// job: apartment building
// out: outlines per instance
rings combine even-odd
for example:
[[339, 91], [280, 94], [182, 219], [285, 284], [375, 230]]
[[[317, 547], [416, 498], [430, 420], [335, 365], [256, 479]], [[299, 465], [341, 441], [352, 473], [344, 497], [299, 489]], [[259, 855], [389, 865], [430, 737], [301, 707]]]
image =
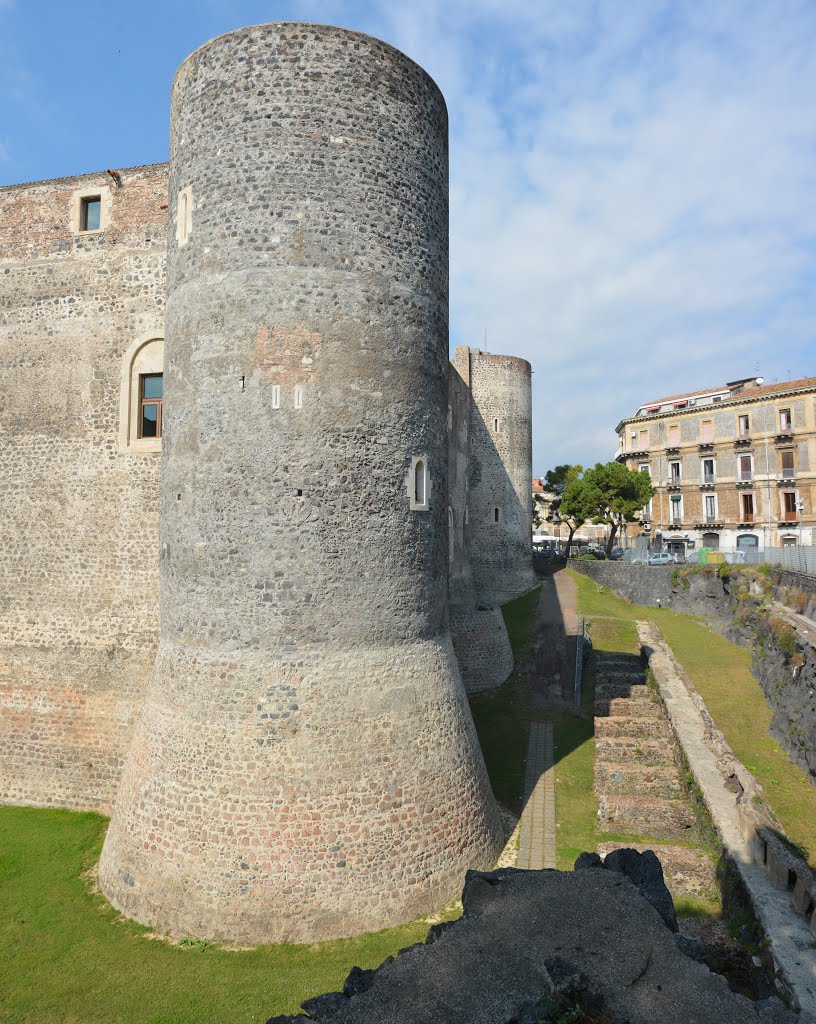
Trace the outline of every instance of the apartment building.
[[616, 426], [619, 444], [616, 458], [627, 466], [650, 474], [656, 493], [642, 514], [639, 526], [629, 528], [629, 535], [648, 536], [653, 547], [688, 553], [701, 547], [729, 551], [815, 543], [816, 471], [816, 377], [765, 384], [762, 378], [747, 378], [704, 390], [650, 401]]

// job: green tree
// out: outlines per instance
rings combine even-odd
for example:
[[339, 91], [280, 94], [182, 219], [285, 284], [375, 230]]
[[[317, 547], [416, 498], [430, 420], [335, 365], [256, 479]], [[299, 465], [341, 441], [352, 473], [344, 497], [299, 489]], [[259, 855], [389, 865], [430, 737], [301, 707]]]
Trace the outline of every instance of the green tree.
[[611, 529], [606, 546], [606, 555], [610, 555], [618, 529], [624, 522], [633, 522], [654, 493], [648, 474], [627, 468], [617, 461], [603, 464], [599, 463], [584, 473], [583, 479], [593, 493], [594, 507], [590, 515], [592, 519], [609, 525]]
[[550, 504], [547, 520], [551, 522], [560, 522], [565, 524], [569, 531], [566, 553], [568, 559], [575, 532], [587, 521], [586, 511], [587, 507], [586, 492], [582, 482], [583, 467], [579, 465], [562, 464], [545, 473], [544, 483], [548, 492], [556, 496]]

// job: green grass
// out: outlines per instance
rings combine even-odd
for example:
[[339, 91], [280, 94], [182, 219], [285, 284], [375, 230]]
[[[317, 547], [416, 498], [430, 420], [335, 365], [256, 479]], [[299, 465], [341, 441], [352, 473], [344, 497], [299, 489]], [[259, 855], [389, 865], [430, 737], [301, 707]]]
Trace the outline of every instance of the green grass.
[[701, 695], [710, 713], [737, 757], [756, 778], [789, 838], [807, 857], [812, 867], [816, 866], [816, 790], [804, 772], [791, 762], [783, 749], [769, 734], [772, 713], [759, 684], [750, 671], [751, 653], [734, 645], [696, 618], [666, 609], [633, 605], [580, 574], [567, 570], [576, 582], [580, 613], [588, 617], [594, 643], [602, 637], [603, 644], [616, 630], [620, 643], [634, 644], [611, 649], [637, 650], [634, 623], [637, 619], [655, 621]]
[[311, 945], [268, 946], [248, 951], [231, 951], [198, 942], [182, 947], [146, 938], [146, 930], [120, 917], [101, 896], [93, 893], [87, 875], [99, 856], [107, 820], [95, 814], [0, 806], [0, 1020], [5, 1024], [208, 1024], [263, 1022], [274, 1014], [295, 1013], [303, 998], [339, 988], [353, 964], [369, 968], [428, 934], [427, 920], [354, 939]]

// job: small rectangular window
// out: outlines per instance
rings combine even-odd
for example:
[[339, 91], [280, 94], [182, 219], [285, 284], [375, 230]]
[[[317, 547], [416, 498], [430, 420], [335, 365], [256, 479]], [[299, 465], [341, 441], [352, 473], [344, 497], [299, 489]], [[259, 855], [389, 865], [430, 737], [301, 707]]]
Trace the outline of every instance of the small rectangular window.
[[494, 511], [494, 523], [499, 523], [499, 508], [495, 508]]
[[783, 492], [783, 508], [785, 519], [790, 520], [796, 518], [797, 511], [796, 492]]
[[705, 443], [709, 443], [713, 441], [713, 421], [709, 420], [706, 420], [701, 422], [701, 442]]
[[139, 438], [161, 438], [162, 432], [163, 374], [146, 374], [140, 376]]
[[670, 445], [675, 446], [680, 444], [680, 429], [679, 425], [673, 425], [669, 427], [668, 434], [668, 440]]
[[80, 219], [80, 229], [82, 232], [99, 230], [101, 225], [101, 196], [81, 198]]
[[301, 385], [296, 385], [294, 389], [294, 409], [301, 409], [303, 405], [303, 389]]
[[779, 412], [779, 417], [780, 429], [783, 431], [788, 431], [792, 429], [792, 418], [790, 409], [781, 409]]
[[682, 471], [682, 467], [679, 461], [669, 462], [671, 483], [675, 483], [681, 481]]
[[280, 409], [280, 385], [273, 385], [271, 392], [271, 405], [272, 409]]
[[748, 415], [740, 415], [738, 418], [738, 431], [740, 436], [746, 436], [750, 434], [750, 421]]

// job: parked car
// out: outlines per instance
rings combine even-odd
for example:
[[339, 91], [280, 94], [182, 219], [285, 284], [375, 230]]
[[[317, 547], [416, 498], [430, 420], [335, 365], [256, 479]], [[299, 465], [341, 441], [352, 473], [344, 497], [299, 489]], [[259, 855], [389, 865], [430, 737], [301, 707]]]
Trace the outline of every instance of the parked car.
[[672, 556], [675, 564], [686, 564], [686, 557], [685, 552], [681, 551], [675, 551]]
[[648, 565], [667, 565], [673, 563], [673, 555], [668, 552], [660, 552], [651, 554], [648, 559]]
[[623, 559], [623, 550], [618, 547], [613, 547], [608, 557], [612, 560], [619, 560]]

